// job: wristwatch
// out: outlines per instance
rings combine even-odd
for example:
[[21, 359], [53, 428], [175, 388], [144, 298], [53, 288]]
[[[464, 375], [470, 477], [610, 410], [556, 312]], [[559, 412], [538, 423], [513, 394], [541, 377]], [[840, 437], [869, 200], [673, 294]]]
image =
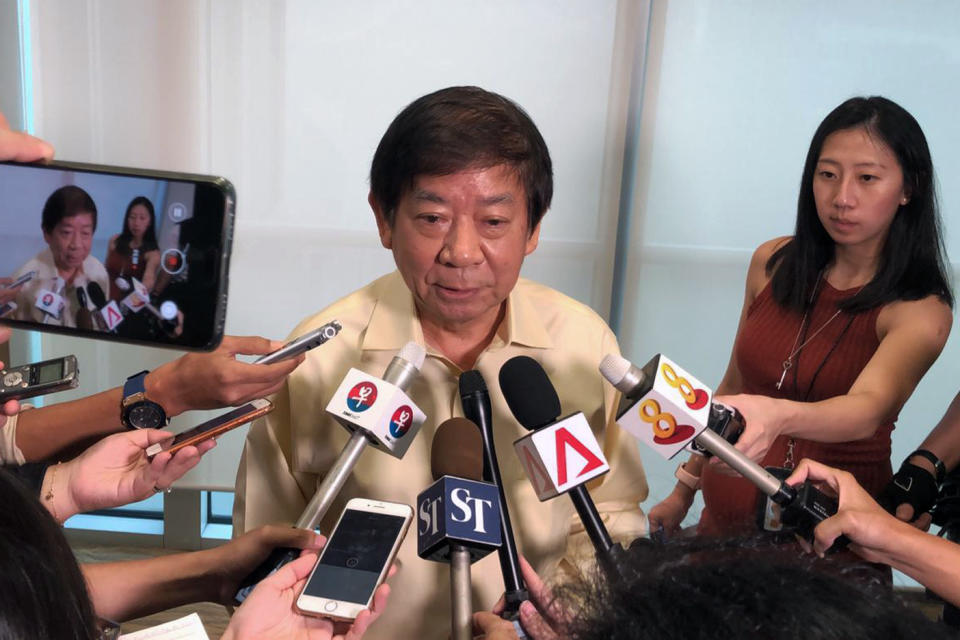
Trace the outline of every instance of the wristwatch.
[[701, 483], [701, 477], [693, 475], [685, 469], [685, 463], [681, 463], [677, 468], [675, 472], [675, 476], [679, 482], [690, 488], [695, 493], [699, 490]]
[[164, 426], [169, 422], [162, 406], [146, 398], [144, 379], [149, 372], [147, 369], [129, 377], [126, 381], [123, 388], [123, 397], [121, 403], [121, 414], [122, 424], [128, 429], [157, 428]]

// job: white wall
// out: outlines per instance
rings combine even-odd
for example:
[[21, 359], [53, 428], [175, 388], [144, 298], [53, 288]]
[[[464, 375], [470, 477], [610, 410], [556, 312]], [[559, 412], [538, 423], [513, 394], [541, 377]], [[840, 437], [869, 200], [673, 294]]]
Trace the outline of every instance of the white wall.
[[[765, 239], [792, 233], [800, 174], [811, 136], [824, 116], [849, 96], [882, 94], [898, 102], [916, 116], [928, 139], [940, 181], [942, 212], [955, 269], [960, 256], [960, 185], [953, 178], [960, 173], [960, 123], [957, 119], [960, 5], [949, 2], [778, 2], [744, 1], [714, 3], [691, 0], [654, 1], [641, 126], [639, 169], [636, 173], [623, 316], [619, 336], [624, 354], [641, 363], [663, 350], [710, 385], [719, 382], [729, 358], [743, 297], [744, 279], [751, 251]], [[957, 391], [958, 338], [955, 334], [902, 412], [894, 436], [894, 466], [927, 435]], [[672, 472], [677, 463], [646, 455], [651, 492], [648, 508], [667, 495], [675, 483]], [[686, 523], [696, 523], [699, 506], [691, 511]]]
[[[551, 284], [605, 313], [608, 305], [629, 85], [637, 27], [646, 3], [591, 0], [543, 3], [423, 1], [412, 4], [387, 0], [359, 3], [236, 0], [176, 1], [64, 0], [33, 3], [38, 133], [52, 141], [63, 159], [221, 174], [237, 186], [237, 224], [227, 324], [228, 333], [284, 336], [303, 317], [393, 268], [391, 255], [380, 247], [366, 201], [368, 169], [373, 150], [390, 121], [408, 102], [423, 94], [451, 84], [477, 84], [513, 98], [531, 114], [551, 148], [556, 176], [555, 203], [544, 223], [540, 247], [524, 268], [525, 275]], [[171, 353], [44, 337], [44, 354], [75, 352], [85, 366], [78, 396], [117, 384], [127, 375], [172, 357]], [[231, 487], [245, 430], [226, 436], [186, 482]], [[181, 428], [202, 419], [194, 414], [178, 423]]]

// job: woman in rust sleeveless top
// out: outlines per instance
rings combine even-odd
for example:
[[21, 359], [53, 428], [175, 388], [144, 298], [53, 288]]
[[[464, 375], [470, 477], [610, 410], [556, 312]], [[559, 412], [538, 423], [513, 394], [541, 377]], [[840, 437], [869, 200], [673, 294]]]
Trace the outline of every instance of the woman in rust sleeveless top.
[[[947, 281], [931, 159], [923, 132], [912, 115], [884, 97], [852, 98], [833, 110], [820, 125], [811, 142], [802, 176], [795, 235], [768, 241], [755, 250], [748, 272], [744, 304], [731, 359], [716, 398], [739, 409], [747, 423], [736, 447], [761, 465], [790, 469], [806, 457], [849, 471], [875, 496], [891, 477], [891, 433], [899, 410], [944, 346], [952, 323], [952, 295]], [[702, 487], [705, 506], [698, 532], [715, 536], [757, 530], [761, 496], [754, 486], [722, 465], [694, 455], [677, 470], [678, 483], [671, 494], [649, 512], [651, 530], [675, 531], [691, 505], [696, 490]], [[776, 529], [776, 513], [769, 513], [766, 523]]]

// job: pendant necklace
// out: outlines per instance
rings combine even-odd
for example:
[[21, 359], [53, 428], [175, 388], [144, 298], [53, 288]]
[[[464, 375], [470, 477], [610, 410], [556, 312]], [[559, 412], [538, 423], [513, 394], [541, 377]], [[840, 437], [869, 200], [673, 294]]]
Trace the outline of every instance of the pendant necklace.
[[819, 278], [818, 276], [817, 282], [811, 295], [810, 303], [804, 314], [791, 351], [782, 364], [782, 373], [780, 378], [775, 387], [780, 391], [788, 371], [793, 365], [793, 358], [811, 341], [821, 332], [841, 313], [841, 309], [839, 309], [811, 335], [798, 346], [797, 345], [806, 326], [810, 311], [816, 298], [817, 291], [821, 280], [823, 276], [822, 270]]

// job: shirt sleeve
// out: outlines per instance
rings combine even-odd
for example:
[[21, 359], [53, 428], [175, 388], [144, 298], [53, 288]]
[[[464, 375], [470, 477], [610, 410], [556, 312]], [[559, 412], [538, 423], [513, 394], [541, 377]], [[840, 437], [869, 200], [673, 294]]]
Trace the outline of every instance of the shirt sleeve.
[[309, 486], [311, 493], [316, 483], [316, 475], [297, 473], [292, 471], [291, 409], [295, 404], [288, 380], [272, 399], [275, 406], [274, 411], [252, 425], [248, 434], [238, 469], [233, 516], [234, 537], [261, 525], [273, 523], [293, 524], [311, 497], [303, 488]]
[[[23, 465], [26, 461], [21, 450], [16, 446], [16, 432], [19, 414], [7, 417], [5, 422], [0, 429], [0, 464], [7, 465]], [[21, 412], [28, 409], [33, 408], [29, 405], [21, 405]]]

